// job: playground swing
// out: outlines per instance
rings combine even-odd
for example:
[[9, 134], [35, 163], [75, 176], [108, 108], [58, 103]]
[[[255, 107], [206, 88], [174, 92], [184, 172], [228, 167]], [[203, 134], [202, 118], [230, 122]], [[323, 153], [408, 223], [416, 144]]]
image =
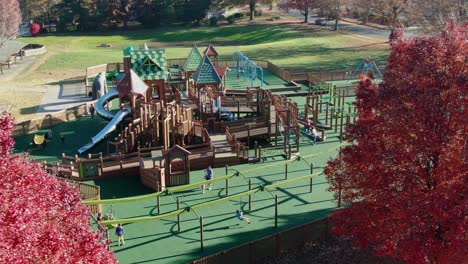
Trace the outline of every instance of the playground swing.
[[[115, 209], [113, 205], [111, 203], [110, 207], [107, 208], [104, 214], [103, 220], [114, 220], [115, 218]], [[113, 224], [112, 227], [117, 227], [117, 225]]]

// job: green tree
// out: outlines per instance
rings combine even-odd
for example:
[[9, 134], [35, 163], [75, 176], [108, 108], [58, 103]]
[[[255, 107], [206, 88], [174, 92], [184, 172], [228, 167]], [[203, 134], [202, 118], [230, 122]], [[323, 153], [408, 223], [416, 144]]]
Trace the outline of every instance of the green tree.
[[72, 24], [77, 26], [77, 30], [82, 31], [87, 31], [95, 29], [97, 28], [96, 19], [96, 1], [92, 0], [64, 0], [56, 6], [59, 11], [60, 24], [62, 29], [65, 29], [66, 25]]

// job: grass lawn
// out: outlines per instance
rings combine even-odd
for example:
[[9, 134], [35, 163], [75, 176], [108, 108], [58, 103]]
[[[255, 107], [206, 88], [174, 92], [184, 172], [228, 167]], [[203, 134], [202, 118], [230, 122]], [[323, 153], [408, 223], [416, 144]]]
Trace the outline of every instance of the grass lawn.
[[[355, 67], [363, 58], [368, 57], [373, 59], [378, 63], [384, 62], [388, 54], [388, 45], [384, 43], [373, 42], [366, 39], [317, 28], [311, 25], [269, 24], [245, 24], [213, 27], [194, 27], [186, 28], [174, 27], [161, 29], [129, 31], [125, 32], [74, 34], [56, 34], [49, 36], [20, 39], [25, 42], [44, 44], [52, 55], [36, 70], [40, 72], [56, 72], [69, 69], [84, 69], [90, 66], [110, 62], [118, 62], [122, 60], [122, 48], [128, 45], [142, 46], [145, 42], [151, 48], [167, 48], [167, 58], [186, 58], [194, 42], [203, 46], [207, 43], [213, 43], [223, 59], [230, 59], [235, 51], [239, 50], [251, 58], [269, 60], [283, 67], [302, 69], [342, 69]], [[103, 43], [111, 44], [111, 48], [103, 48], [97, 47]]]
[[36, 110], [41, 101], [42, 93], [38, 92], [10, 91], [0, 91], [0, 105], [11, 105], [10, 112], [16, 117], [16, 121], [19, 122], [26, 120], [32, 119], [32, 118], [36, 117]]

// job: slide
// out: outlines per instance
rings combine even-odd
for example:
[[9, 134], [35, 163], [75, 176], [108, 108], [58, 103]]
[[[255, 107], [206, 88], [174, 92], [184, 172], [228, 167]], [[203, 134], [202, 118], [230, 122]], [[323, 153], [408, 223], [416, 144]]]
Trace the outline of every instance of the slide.
[[92, 137], [91, 141], [87, 144], [79, 149], [78, 152], [80, 155], [87, 151], [93, 147], [98, 143], [104, 139], [107, 135], [116, 130], [118, 124], [126, 117], [131, 114], [131, 109], [124, 109], [119, 111], [115, 115], [107, 111], [104, 107], [106, 103], [115, 98], [118, 97], [118, 93], [116, 90], [112, 90], [99, 99], [96, 104], [96, 112], [103, 118], [110, 121], [96, 136]]
[[114, 118], [114, 114], [113, 114], [106, 110], [104, 106], [110, 101], [118, 97], [118, 91], [114, 89], [113, 89], [100, 98], [99, 99], [96, 104], [96, 113], [106, 120], [110, 120]]

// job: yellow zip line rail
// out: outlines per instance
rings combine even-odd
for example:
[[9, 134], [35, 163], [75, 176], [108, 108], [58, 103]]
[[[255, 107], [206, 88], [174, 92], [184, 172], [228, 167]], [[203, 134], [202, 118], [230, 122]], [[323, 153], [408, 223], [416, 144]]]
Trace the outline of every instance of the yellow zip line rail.
[[[109, 204], [113, 204], [133, 202], [154, 198], [160, 196], [165, 195], [170, 192], [175, 193], [184, 191], [200, 187], [200, 185], [205, 184], [213, 183], [231, 178], [238, 175], [236, 171], [232, 174], [228, 174], [221, 177], [217, 177], [213, 179], [195, 183], [190, 184], [178, 187], [170, 188], [167, 190], [162, 191], [149, 194], [129, 197], [113, 199], [94, 200], [90, 200], [82, 201], [82, 203], [86, 205]], [[303, 159], [318, 156], [336, 149], [344, 144], [342, 142], [336, 146], [331, 147], [325, 151], [305, 156], [297, 156], [292, 160], [283, 161], [268, 165], [242, 171], [239, 173], [245, 174], [264, 169], [284, 165], [299, 161], [299, 159]]]
[[307, 175], [294, 179], [284, 181], [268, 185], [263, 185], [251, 190], [244, 192], [221, 198], [207, 202], [187, 207], [183, 209], [179, 209], [165, 214], [154, 216], [150, 216], [131, 218], [125, 218], [121, 219], [109, 220], [102, 221], [102, 224], [107, 226], [112, 225], [119, 224], [134, 223], [152, 221], [157, 220], [164, 219], [176, 216], [183, 213], [188, 212], [193, 209], [198, 209], [218, 204], [234, 199], [250, 195], [267, 190], [271, 190], [275, 188], [293, 183], [299, 181], [311, 178], [322, 174], [322, 172]]

